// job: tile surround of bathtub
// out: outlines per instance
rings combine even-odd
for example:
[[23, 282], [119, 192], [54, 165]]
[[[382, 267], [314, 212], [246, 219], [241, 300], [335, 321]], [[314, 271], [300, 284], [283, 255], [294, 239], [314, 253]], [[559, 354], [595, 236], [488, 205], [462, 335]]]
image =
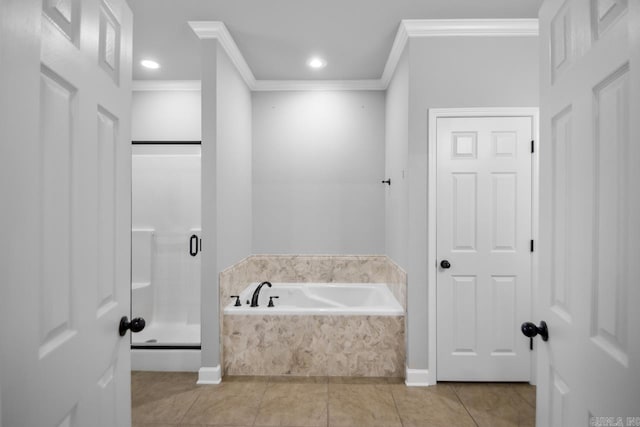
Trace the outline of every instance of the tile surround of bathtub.
[[220, 275], [220, 296], [221, 308], [227, 305], [230, 300], [230, 295], [239, 294], [249, 283], [267, 280], [273, 282], [298, 283], [387, 283], [392, 292], [406, 310], [406, 273], [386, 256], [370, 256], [280, 255], [255, 255], [247, 258], [223, 271]]
[[[220, 287], [220, 298], [219, 317], [221, 333], [221, 354], [222, 366], [227, 366], [226, 359], [233, 355], [227, 347], [232, 344], [226, 334], [230, 327], [224, 327], [229, 316], [223, 316], [224, 307], [232, 300], [230, 295], [237, 295], [251, 283], [266, 280], [287, 283], [386, 283], [393, 294], [406, 311], [407, 279], [406, 273], [386, 256], [284, 255], [253, 255], [221, 272], [219, 279]], [[402, 351], [400, 376], [404, 376], [404, 332], [405, 328], [404, 317], [402, 323], [402, 345], [400, 345]], [[379, 376], [373, 372], [358, 374], [359, 369], [354, 369], [352, 374], [328, 374], [332, 375], [346, 375]], [[247, 350], [235, 346], [233, 354], [242, 360], [242, 352]], [[233, 373], [237, 375], [271, 375], [267, 372], [252, 374], [244, 372]], [[302, 375], [312, 375], [313, 369]], [[336, 372], [346, 372], [336, 368]], [[225, 368], [224, 374], [229, 375]], [[239, 357], [237, 351], [241, 351]], [[376, 367], [376, 371], [381, 369]]]
[[266, 316], [226, 315], [223, 329], [224, 375], [256, 375], [402, 377], [405, 369], [404, 316], [322, 316], [272, 315]]

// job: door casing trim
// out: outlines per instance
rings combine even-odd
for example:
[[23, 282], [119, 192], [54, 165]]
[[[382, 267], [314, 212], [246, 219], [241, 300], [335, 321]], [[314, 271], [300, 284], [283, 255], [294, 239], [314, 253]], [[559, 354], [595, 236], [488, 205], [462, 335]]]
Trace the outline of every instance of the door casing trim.
[[[427, 190], [428, 194], [427, 225], [428, 248], [427, 255], [428, 317], [428, 348], [429, 384], [437, 384], [437, 302], [436, 283], [437, 245], [435, 236], [437, 227], [436, 217], [437, 209], [437, 154], [436, 150], [437, 134], [437, 118], [494, 117], [530, 117], [532, 121], [532, 136], [535, 143], [535, 151], [532, 155], [532, 231], [532, 239], [538, 242], [539, 212], [539, 153], [540, 149], [539, 132], [539, 108], [535, 107], [480, 107], [476, 108], [434, 108], [428, 110], [428, 175]], [[537, 297], [539, 256], [537, 250], [532, 253], [531, 276], [531, 313], [534, 318], [538, 319]], [[531, 378], [530, 383], [535, 385], [536, 371], [536, 358], [537, 352], [534, 348], [531, 360]]]

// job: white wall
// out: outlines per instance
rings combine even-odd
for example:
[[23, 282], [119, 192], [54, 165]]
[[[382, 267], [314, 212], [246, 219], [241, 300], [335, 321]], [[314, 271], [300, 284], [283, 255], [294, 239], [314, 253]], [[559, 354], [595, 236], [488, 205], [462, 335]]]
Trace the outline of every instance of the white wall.
[[[429, 356], [429, 341], [436, 338], [428, 336], [428, 307], [427, 281], [431, 266], [427, 265], [429, 239], [436, 237], [427, 235], [427, 193], [428, 158], [427, 145], [429, 108], [460, 107], [534, 107], [538, 105], [538, 39], [534, 37], [427, 37], [410, 39], [408, 47], [409, 75], [409, 124], [407, 162], [408, 197], [406, 203], [387, 204], [387, 216], [407, 214], [408, 231], [406, 236], [407, 260], [396, 259], [408, 274], [408, 346], [407, 359], [409, 368], [434, 371], [436, 366], [430, 366]], [[388, 233], [388, 245], [404, 246], [402, 230], [397, 237], [394, 230]], [[388, 140], [387, 145], [400, 159], [404, 155], [402, 143], [397, 148]], [[403, 76], [397, 73], [393, 84], [399, 83]], [[392, 110], [399, 111], [400, 106], [392, 106]], [[401, 250], [398, 256], [402, 258]]]
[[170, 91], [134, 91], [132, 98], [132, 141], [201, 141], [201, 100], [200, 91]]
[[251, 92], [223, 49], [218, 49], [217, 88], [217, 161], [218, 231], [218, 269], [221, 271], [251, 254], [252, 250], [252, 107]]
[[385, 163], [386, 177], [391, 179], [393, 185], [386, 189], [385, 207], [386, 215], [385, 238], [386, 254], [405, 269], [408, 263], [408, 182], [407, 178], [408, 172], [409, 105], [409, 66], [408, 49], [405, 49], [396, 68], [394, 75], [387, 89], [385, 111], [386, 130], [385, 143]]
[[251, 254], [252, 238], [252, 156], [251, 145], [252, 129], [251, 92], [216, 39], [203, 39], [202, 44], [203, 75], [202, 82], [202, 210], [203, 243], [202, 256], [202, 359], [203, 371], [219, 368], [220, 361], [219, 310], [219, 272]]
[[202, 233], [201, 308], [201, 363], [203, 368], [215, 368], [220, 365], [219, 311], [218, 272], [217, 217], [217, 116], [217, 78], [218, 44], [216, 40], [207, 39], [201, 41], [202, 49], [202, 79], [201, 83], [202, 99], [202, 143], [201, 147], [202, 165], [201, 171], [202, 177], [202, 196], [201, 200], [202, 218]]
[[380, 182], [384, 177], [384, 92], [341, 91], [333, 92], [257, 92], [253, 94], [253, 224], [254, 228], [253, 253], [384, 254], [384, 187]]

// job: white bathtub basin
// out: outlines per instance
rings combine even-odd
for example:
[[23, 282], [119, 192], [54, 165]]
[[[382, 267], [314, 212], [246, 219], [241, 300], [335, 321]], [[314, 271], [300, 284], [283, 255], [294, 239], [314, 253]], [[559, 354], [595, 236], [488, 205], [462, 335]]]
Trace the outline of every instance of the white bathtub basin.
[[[375, 283], [273, 283], [271, 289], [265, 285], [261, 289], [257, 307], [252, 307], [246, 302], [251, 300], [254, 291], [260, 283], [256, 282], [251, 284], [240, 293], [241, 307], [234, 306], [235, 299], [231, 300], [224, 308], [224, 314], [229, 315], [345, 315], [398, 316], [405, 315], [402, 307], [385, 284]], [[275, 307], [268, 307], [268, 303], [271, 296], [279, 296], [273, 299]]]

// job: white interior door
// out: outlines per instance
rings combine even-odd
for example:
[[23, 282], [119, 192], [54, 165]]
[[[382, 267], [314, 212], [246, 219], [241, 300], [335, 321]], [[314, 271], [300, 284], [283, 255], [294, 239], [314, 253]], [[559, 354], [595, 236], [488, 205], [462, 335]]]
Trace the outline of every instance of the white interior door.
[[437, 122], [437, 320], [437, 379], [453, 381], [529, 381], [531, 372], [529, 344], [520, 333], [520, 325], [529, 318], [531, 299], [532, 171], [531, 146], [533, 126], [532, 117], [438, 117]]
[[640, 287], [637, 280], [640, 275], [640, 209], [638, 184], [640, 180], [639, 86], [640, 82], [639, 1], [593, 0], [589, 2], [569, 0], [548, 0], [540, 10], [541, 48], [541, 184], [540, 188], [541, 210], [540, 306], [535, 321], [545, 320], [549, 329], [549, 341], [539, 346], [537, 420], [538, 426], [615, 425], [640, 425]]
[[3, 0], [0, 45], [2, 64], [0, 111], [2, 150], [2, 196], [3, 257], [1, 296], [2, 344], [2, 423], [8, 426], [130, 426], [130, 371], [129, 338], [118, 336], [119, 319], [130, 311], [130, 116], [132, 16], [125, 0]]

